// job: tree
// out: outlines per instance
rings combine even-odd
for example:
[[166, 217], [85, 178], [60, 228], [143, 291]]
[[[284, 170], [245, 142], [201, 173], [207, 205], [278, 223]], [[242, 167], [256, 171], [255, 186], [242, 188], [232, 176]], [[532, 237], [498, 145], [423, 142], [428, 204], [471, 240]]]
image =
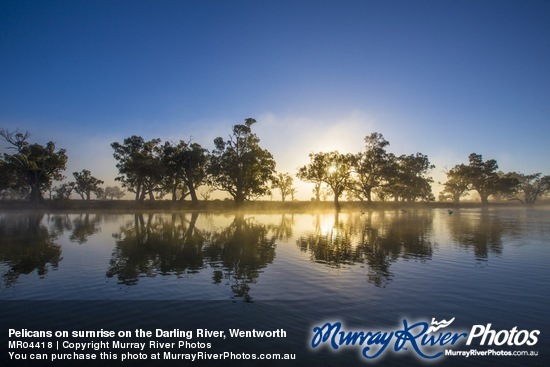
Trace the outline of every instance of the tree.
[[516, 190], [508, 196], [511, 198], [518, 200], [523, 203], [533, 205], [538, 198], [550, 192], [550, 176], [544, 176], [540, 173], [538, 173], [527, 175], [513, 172], [513, 173], [508, 174], [517, 180]]
[[56, 149], [55, 143], [50, 141], [45, 146], [38, 144], [29, 144], [27, 140], [30, 136], [29, 132], [22, 133], [18, 131], [12, 132], [2, 129], [0, 132], [0, 136], [11, 146], [8, 148], [16, 151], [12, 154], [4, 153], [1, 168], [9, 176], [8, 187], [27, 187], [29, 191], [29, 200], [35, 204], [39, 204], [44, 202], [42, 191], [51, 186], [53, 180], [59, 181], [63, 179], [62, 173], [65, 169], [68, 158], [64, 149]]
[[332, 193], [331, 189], [325, 185], [321, 188], [321, 193], [320, 195], [321, 201], [325, 202]]
[[370, 203], [372, 200], [372, 191], [382, 185], [387, 174], [388, 166], [388, 154], [384, 148], [390, 144], [380, 133], [375, 132], [364, 138], [365, 143], [365, 147], [363, 151], [356, 154], [352, 157], [352, 165], [354, 173], [354, 178], [349, 187], [353, 194], [361, 200], [365, 199]]
[[164, 175], [163, 186], [172, 196], [173, 201], [177, 200], [177, 189], [181, 190], [181, 200], [189, 193], [193, 202], [198, 202], [196, 190], [199, 186], [205, 182], [207, 175], [206, 170], [208, 159], [207, 150], [198, 145], [200, 144], [181, 141], [176, 145], [167, 141], [162, 148], [162, 162], [164, 169]]
[[103, 196], [106, 199], [112, 200], [115, 199], [119, 200], [123, 198], [125, 195], [125, 191], [121, 190], [120, 187], [116, 186], [112, 187], [111, 186], [107, 186], [104, 191]]
[[342, 154], [336, 151], [326, 153], [324, 152], [310, 154], [310, 164], [300, 168], [298, 175], [299, 178], [316, 184], [316, 199], [319, 200], [322, 193], [321, 188], [323, 183], [327, 185], [332, 192], [334, 199], [334, 203], [337, 208], [339, 207], [339, 198], [350, 184], [351, 180], [352, 154]]
[[324, 160], [324, 156], [317, 154], [309, 153], [310, 163], [298, 169], [297, 177], [301, 180], [306, 182], [310, 182], [314, 184], [313, 192], [315, 196], [315, 199], [318, 203], [321, 199], [321, 195], [322, 185], [324, 181], [325, 172], [326, 168], [326, 163]]
[[288, 173], [278, 173], [276, 177], [274, 178], [273, 183], [273, 188], [277, 188], [279, 189], [281, 193], [282, 201], [284, 202], [287, 196], [291, 195], [291, 192], [293, 188], [293, 180], [292, 176]]
[[74, 191], [81, 196], [82, 200], [91, 200], [91, 194], [94, 193], [99, 199], [103, 194], [103, 190], [100, 186], [105, 182], [92, 176], [89, 170], [84, 169], [80, 172], [72, 172], [75, 179], [74, 186]]
[[482, 155], [480, 155], [472, 152], [469, 156], [468, 174], [470, 183], [473, 189], [477, 191], [480, 197], [482, 204], [488, 204], [488, 196], [498, 193], [501, 188], [499, 177], [497, 173], [498, 165], [496, 160], [492, 159], [485, 161], [483, 161]]
[[518, 193], [518, 187], [520, 183], [519, 179], [515, 173], [505, 173], [500, 170], [497, 174], [498, 178], [496, 186], [496, 192], [492, 194], [493, 198], [499, 200], [503, 198], [514, 198]]
[[272, 180], [275, 169], [275, 162], [271, 153], [259, 146], [260, 139], [252, 132], [251, 127], [257, 121], [249, 117], [244, 124], [234, 125], [232, 129], [232, 133], [227, 141], [220, 137], [214, 139], [215, 148], [211, 155], [211, 161], [208, 171], [212, 178], [212, 183], [216, 189], [228, 192], [233, 198], [237, 204], [270, 193], [268, 183]]
[[65, 200], [69, 199], [75, 186], [73, 181], [73, 183], [64, 183], [60, 185], [53, 188], [55, 193], [55, 199], [58, 200]]
[[203, 186], [199, 192], [199, 194], [204, 201], [206, 201], [210, 200], [211, 195], [213, 191], [215, 191], [216, 190], [212, 187], [208, 186]]
[[10, 165], [4, 159], [3, 155], [0, 155], [0, 199], [23, 199], [29, 197], [29, 187], [24, 182], [20, 182], [20, 179], [17, 175], [15, 171], [11, 169]]
[[323, 181], [326, 183], [333, 193], [334, 203], [337, 208], [339, 208], [339, 198], [350, 185], [351, 177], [351, 170], [353, 158], [351, 154], [342, 154], [336, 151], [334, 151], [327, 153], [320, 153], [325, 155], [325, 160], [327, 164], [326, 174]]
[[288, 194], [290, 195], [291, 199], [291, 201], [294, 201], [295, 199], [295, 197], [297, 193], [297, 189], [295, 187], [291, 187]]
[[459, 203], [461, 197], [468, 195], [468, 192], [470, 188], [470, 182], [469, 169], [465, 164], [460, 164], [455, 166], [446, 172], [447, 176], [447, 181], [443, 184], [444, 188], [441, 194], [445, 196], [448, 195], [454, 203]]
[[111, 145], [114, 150], [113, 156], [118, 162], [116, 166], [119, 170], [119, 175], [115, 180], [120, 181], [122, 186], [135, 193], [135, 200], [143, 201], [148, 194], [150, 200], [154, 200], [154, 193], [158, 190], [164, 174], [162, 165], [159, 145], [161, 139], [153, 139], [147, 142], [141, 137], [135, 135], [125, 139], [122, 144], [114, 141]]
[[418, 199], [426, 201], [431, 201], [435, 200], [431, 190], [432, 178], [426, 176], [429, 170], [433, 169], [435, 166], [430, 163], [428, 157], [420, 152], [415, 154], [403, 155], [395, 158], [391, 154], [388, 162], [392, 162], [388, 171], [388, 182], [386, 186], [386, 192], [394, 197], [395, 202], [400, 200], [412, 202]]

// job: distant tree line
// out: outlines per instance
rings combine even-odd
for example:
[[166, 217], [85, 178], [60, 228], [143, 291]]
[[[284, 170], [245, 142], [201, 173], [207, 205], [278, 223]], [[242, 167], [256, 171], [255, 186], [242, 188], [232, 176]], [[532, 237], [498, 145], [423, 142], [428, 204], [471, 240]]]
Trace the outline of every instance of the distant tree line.
[[498, 170], [497, 160], [491, 159], [484, 161], [481, 154], [471, 153], [468, 164], [458, 164], [447, 171], [447, 181], [443, 183], [444, 188], [439, 197], [439, 201], [450, 201], [458, 203], [462, 197], [466, 196], [472, 191], [476, 191], [480, 198], [482, 203], [487, 204], [489, 196], [500, 197], [512, 200], [517, 200], [526, 204], [534, 204], [537, 199], [547, 194], [550, 190], [550, 176], [544, 176], [540, 173], [528, 174], [528, 175], [516, 172], [505, 173]]
[[[214, 139], [214, 149], [210, 151], [193, 141], [163, 142], [158, 138], [147, 141], [135, 135], [111, 144], [119, 173], [116, 179], [124, 189], [133, 194], [136, 201], [161, 199], [167, 196], [173, 201], [189, 199], [193, 202], [209, 199], [213, 190], [225, 191], [238, 204], [270, 195], [273, 188], [279, 190], [283, 202], [288, 197], [295, 199], [296, 191], [292, 174], [275, 171], [276, 163], [271, 153], [260, 146], [260, 138], [251, 130], [256, 120], [249, 118], [242, 124], [234, 125], [227, 139], [220, 137]], [[343, 154], [337, 151], [311, 153], [309, 163], [297, 169], [296, 178], [314, 184], [312, 200], [321, 201], [331, 194], [337, 207], [343, 194], [349, 200], [410, 202], [435, 200], [432, 190], [433, 179], [428, 174], [435, 167], [423, 153], [396, 156], [386, 150], [390, 143], [381, 134], [374, 132], [364, 138], [364, 147], [360, 152]], [[54, 181], [61, 182], [66, 178], [62, 175], [68, 159], [65, 149], [57, 149], [53, 141], [44, 145], [28, 143], [29, 132], [1, 130], [0, 135], [7, 144], [7, 149], [0, 158], [0, 193], [3, 198], [25, 198], [37, 204], [44, 202], [44, 192], [50, 192], [50, 199], [69, 199], [73, 193], [89, 201], [94, 194], [98, 199], [120, 199], [127, 193], [117, 186], [102, 188], [103, 181], [94, 177], [88, 169], [73, 173], [74, 181], [53, 185]], [[481, 155], [471, 153], [468, 164], [459, 164], [446, 171], [447, 179], [438, 200], [457, 202], [472, 191], [478, 192], [482, 203], [486, 204], [490, 196], [531, 204], [550, 191], [550, 177], [537, 173], [527, 175], [515, 172], [505, 173], [499, 171], [496, 160], [483, 160]]]
[[343, 154], [336, 151], [315, 153], [310, 153], [310, 163], [300, 168], [297, 175], [301, 180], [314, 183], [315, 200], [319, 201], [323, 191], [323, 185], [327, 186], [334, 199], [337, 206], [342, 193], [347, 192], [349, 199], [372, 202], [374, 194], [382, 201], [390, 199], [397, 201], [435, 201], [431, 188], [432, 178], [426, 175], [435, 166], [430, 163], [428, 157], [421, 153], [397, 156], [385, 150], [389, 143], [381, 134], [375, 132], [366, 137], [364, 149], [356, 154]]

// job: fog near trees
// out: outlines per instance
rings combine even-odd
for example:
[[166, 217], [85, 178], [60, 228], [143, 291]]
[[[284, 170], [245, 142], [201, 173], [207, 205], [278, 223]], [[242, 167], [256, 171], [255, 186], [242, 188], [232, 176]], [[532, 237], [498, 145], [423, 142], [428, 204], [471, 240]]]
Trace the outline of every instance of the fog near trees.
[[[70, 181], [64, 174], [69, 157], [64, 149], [58, 147], [51, 141], [44, 145], [29, 142], [31, 136], [30, 132], [0, 130], [4, 151], [0, 158], [0, 199], [25, 199], [37, 205], [43, 204], [46, 198], [54, 200], [68, 200], [76, 197], [88, 201], [94, 199], [108, 200], [121, 199], [129, 192], [135, 201], [162, 200], [199, 202], [199, 197], [205, 201], [210, 199], [213, 191], [225, 192], [238, 205], [244, 202], [280, 197], [281, 201], [294, 200], [297, 192], [294, 179], [313, 184], [312, 201], [324, 201], [329, 195], [337, 208], [341, 200], [372, 202], [435, 202], [432, 190], [434, 181], [431, 174], [435, 168], [428, 156], [420, 152], [398, 155], [388, 151], [390, 144], [381, 133], [374, 132], [364, 137], [364, 147], [357, 153], [343, 153], [336, 151], [309, 153], [309, 163], [297, 168], [294, 173], [277, 171], [275, 157], [261, 145], [261, 140], [253, 131], [256, 120], [248, 117], [242, 124], [233, 125], [227, 138], [217, 137], [214, 141], [214, 148], [211, 152], [196, 141], [162, 141], [159, 137], [147, 141], [136, 134], [111, 144], [118, 171], [116, 180], [121, 185], [102, 187], [104, 181], [96, 177], [86, 168], [71, 174], [74, 180]], [[539, 173], [501, 172], [495, 158], [485, 159], [481, 154], [471, 153], [466, 161], [445, 170], [447, 180], [439, 183], [444, 187], [437, 198], [441, 202], [457, 203], [475, 192], [483, 205], [491, 199], [513, 200], [526, 204], [533, 204], [550, 192], [550, 176]]]

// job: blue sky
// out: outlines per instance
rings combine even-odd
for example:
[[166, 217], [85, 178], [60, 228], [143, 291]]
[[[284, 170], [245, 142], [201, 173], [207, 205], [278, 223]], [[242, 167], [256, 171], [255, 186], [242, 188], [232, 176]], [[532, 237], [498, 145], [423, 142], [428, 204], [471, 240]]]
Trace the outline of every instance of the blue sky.
[[[215, 136], [227, 137], [232, 126], [251, 116], [259, 120], [255, 128], [263, 146], [274, 154], [279, 171], [295, 173], [298, 166], [308, 163], [308, 153], [337, 149], [343, 152], [360, 151], [365, 136], [375, 131], [382, 133], [395, 154], [425, 153], [437, 167], [431, 172], [436, 181], [444, 179], [441, 170], [466, 161], [472, 151], [497, 160], [502, 170], [550, 174], [550, 120], [550, 2], [546, 1], [233, 1], [46, 1], [4, 0], [0, 2], [0, 124], [1, 128], [30, 130], [33, 141], [41, 143], [52, 140], [69, 152], [68, 176], [85, 168], [109, 183], [117, 173], [110, 143], [134, 135], [165, 140], [191, 139], [212, 150]], [[309, 188], [299, 189], [300, 198], [310, 198]]]

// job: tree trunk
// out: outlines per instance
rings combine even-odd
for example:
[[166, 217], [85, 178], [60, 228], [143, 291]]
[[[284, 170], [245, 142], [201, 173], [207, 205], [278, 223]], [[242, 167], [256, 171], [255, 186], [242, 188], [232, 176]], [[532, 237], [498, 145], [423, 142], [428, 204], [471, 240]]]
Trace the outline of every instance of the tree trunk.
[[483, 205], [487, 205], [488, 203], [488, 196], [490, 195], [484, 192], [478, 192], [481, 200], [481, 202]]
[[172, 200], [173, 202], [177, 201], [177, 185], [174, 185], [174, 186], [172, 190]]
[[245, 196], [244, 193], [240, 192], [237, 192], [234, 198], [235, 201], [237, 205], [241, 205], [245, 200]]
[[315, 196], [315, 200], [316, 202], [320, 202], [320, 198], [321, 184], [317, 183], [316, 183], [314, 188]]
[[193, 203], [198, 203], [198, 199], [195, 188], [193, 184], [193, 181], [189, 179], [184, 179], [184, 182], [188, 189], [189, 190], [189, 194]]
[[145, 200], [146, 192], [144, 188], [143, 188], [140, 193], [139, 197], [139, 201], [143, 201]]
[[136, 189], [135, 200], [138, 201], [140, 200], [141, 189], [141, 185], [142, 184], [138, 183]]
[[43, 204], [44, 203], [44, 199], [42, 194], [40, 190], [40, 181], [38, 176], [36, 172], [32, 172], [28, 177], [28, 181], [31, 187], [31, 191], [29, 195], [30, 202], [38, 206]]
[[34, 204], [35, 205], [41, 205], [44, 203], [44, 199], [42, 194], [40, 190], [36, 187], [35, 186], [31, 186], [31, 191], [29, 197], [30, 202]]
[[366, 188], [364, 192], [367, 199], [367, 202], [370, 203], [372, 202], [371, 193], [372, 189], [369, 187], [370, 188]]
[[339, 211], [340, 209], [339, 198], [339, 194], [334, 194], [334, 205], [336, 210]]
[[195, 188], [191, 185], [187, 188], [189, 188], [189, 192], [191, 197], [192, 202], [194, 203], [198, 203], [198, 199]]

